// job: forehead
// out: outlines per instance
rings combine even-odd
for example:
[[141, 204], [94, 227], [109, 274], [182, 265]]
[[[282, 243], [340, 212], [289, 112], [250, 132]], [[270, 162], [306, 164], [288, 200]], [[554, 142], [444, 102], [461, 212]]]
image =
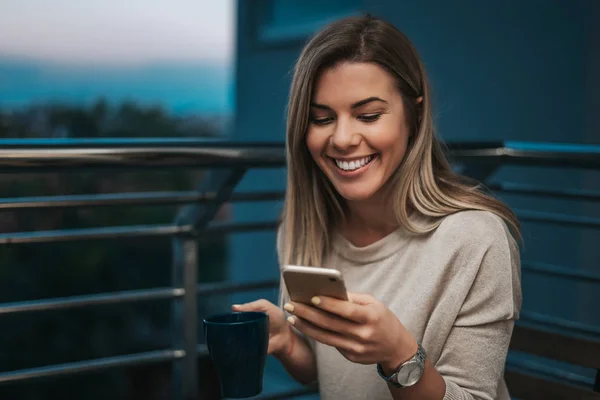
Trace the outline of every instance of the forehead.
[[396, 88], [394, 77], [382, 67], [373, 63], [360, 63], [344, 62], [323, 71], [318, 77], [316, 81], [313, 93], [313, 102], [333, 106], [337, 105], [342, 106], [373, 96], [384, 98], [386, 101], [390, 101], [395, 95], [399, 97]]

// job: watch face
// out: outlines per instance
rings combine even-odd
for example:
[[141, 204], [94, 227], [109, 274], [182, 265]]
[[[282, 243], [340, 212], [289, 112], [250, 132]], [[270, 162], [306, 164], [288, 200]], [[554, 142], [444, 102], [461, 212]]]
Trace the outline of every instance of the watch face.
[[401, 368], [397, 375], [397, 382], [403, 386], [411, 386], [418, 382], [422, 375], [423, 369], [419, 363], [415, 361], [406, 364]]

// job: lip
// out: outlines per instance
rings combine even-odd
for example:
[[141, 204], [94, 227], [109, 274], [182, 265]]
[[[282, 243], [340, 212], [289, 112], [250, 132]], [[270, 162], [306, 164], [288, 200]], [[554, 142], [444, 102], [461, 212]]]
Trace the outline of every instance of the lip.
[[350, 161], [362, 158], [364, 157], [356, 157], [345, 159], [347, 158], [337, 158], [327, 157], [332, 166], [335, 173], [340, 176], [346, 178], [354, 178], [364, 174], [379, 157], [379, 153], [375, 153], [371, 155], [373, 157], [369, 163], [363, 167], [356, 170], [350, 171], [346, 171], [339, 168], [336, 163], [335, 159], [339, 160]]

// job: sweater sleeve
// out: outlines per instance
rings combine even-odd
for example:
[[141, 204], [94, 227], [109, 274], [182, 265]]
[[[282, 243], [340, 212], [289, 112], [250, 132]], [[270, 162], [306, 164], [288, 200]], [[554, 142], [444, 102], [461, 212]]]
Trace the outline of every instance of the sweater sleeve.
[[518, 317], [521, 305], [520, 266], [518, 247], [507, 232], [501, 228], [499, 234], [486, 241], [488, 245], [468, 293], [462, 305], [437, 363], [436, 368], [446, 382], [446, 392], [443, 400], [496, 399], [499, 391], [504, 383], [503, 378], [507, 353], [515, 321]]

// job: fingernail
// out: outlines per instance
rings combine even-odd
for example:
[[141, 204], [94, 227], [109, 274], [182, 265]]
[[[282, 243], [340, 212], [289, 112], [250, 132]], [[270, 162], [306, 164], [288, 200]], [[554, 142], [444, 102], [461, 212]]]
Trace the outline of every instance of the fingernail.
[[287, 318], [287, 321], [292, 325], [296, 324], [295, 323], [295, 318], [292, 316], [291, 316]]
[[236, 304], [232, 305], [232, 308], [238, 308], [241, 306], [239, 304]]
[[294, 306], [292, 304], [288, 303], [287, 302], [284, 306], [284, 309], [289, 312], [293, 312], [294, 310]]
[[311, 302], [315, 305], [319, 305], [321, 302], [320, 298], [317, 296], [315, 296], [311, 298]]

